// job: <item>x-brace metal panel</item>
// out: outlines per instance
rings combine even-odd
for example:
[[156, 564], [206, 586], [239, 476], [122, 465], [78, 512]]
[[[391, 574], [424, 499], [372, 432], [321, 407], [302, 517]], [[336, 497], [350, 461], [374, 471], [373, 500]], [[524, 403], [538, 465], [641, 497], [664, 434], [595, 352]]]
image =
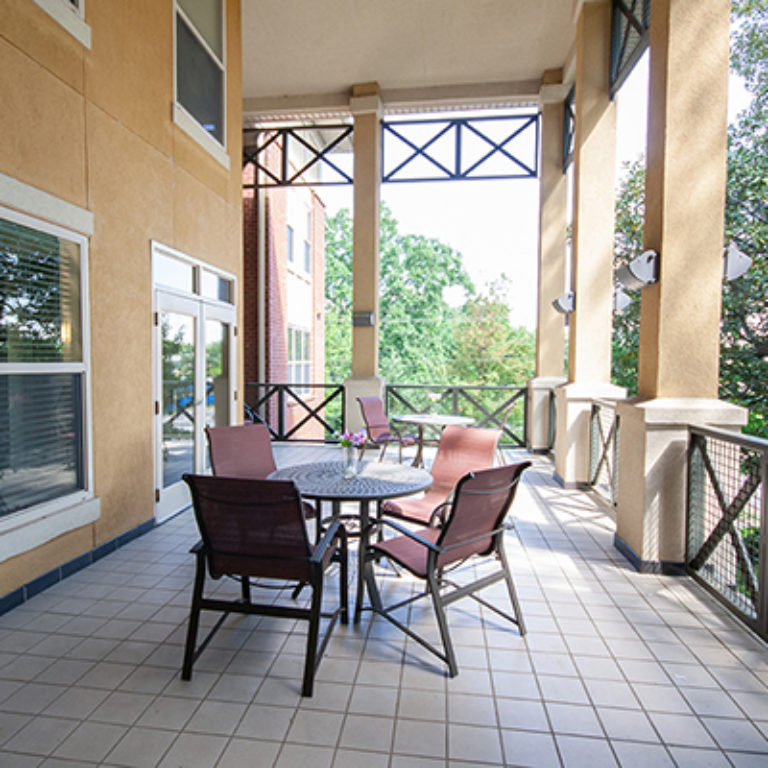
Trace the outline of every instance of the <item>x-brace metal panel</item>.
[[611, 96], [613, 96], [631, 71], [649, 44], [650, 10], [651, 0], [613, 0], [611, 24], [611, 61], [610, 74]]

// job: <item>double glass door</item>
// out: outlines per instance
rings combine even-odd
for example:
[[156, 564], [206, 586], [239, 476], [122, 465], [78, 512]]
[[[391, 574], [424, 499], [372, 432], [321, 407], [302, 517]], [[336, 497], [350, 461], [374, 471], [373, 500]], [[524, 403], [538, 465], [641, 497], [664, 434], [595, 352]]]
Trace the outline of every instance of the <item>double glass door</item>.
[[155, 439], [156, 517], [162, 519], [175, 513], [190, 503], [190, 497], [181, 476], [185, 473], [204, 473], [210, 469], [204, 427], [228, 425], [233, 420], [234, 396], [234, 339], [235, 311], [233, 306], [212, 305], [204, 300], [183, 297], [158, 291], [156, 295], [155, 354]]

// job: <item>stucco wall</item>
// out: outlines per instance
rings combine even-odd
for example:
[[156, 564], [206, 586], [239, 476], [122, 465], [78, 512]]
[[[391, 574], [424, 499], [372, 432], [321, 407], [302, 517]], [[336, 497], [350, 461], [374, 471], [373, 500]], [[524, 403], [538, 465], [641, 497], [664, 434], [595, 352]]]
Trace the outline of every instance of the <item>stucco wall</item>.
[[228, 170], [173, 123], [173, 4], [171, 0], [136, 3], [102, 0], [85, 3], [85, 20], [91, 29], [91, 50], [86, 49], [30, 0], [0, 0], [0, 104], [0, 172], [93, 212], [95, 228], [89, 244], [94, 489], [102, 504], [98, 522], [0, 564], [0, 596], [66, 561], [153, 517], [154, 509], [153, 443], [152, 434], [151, 303], [150, 242], [156, 240], [239, 276], [242, 272], [240, 166], [241, 142], [240, 0], [226, 0], [227, 14], [227, 149], [231, 163]]

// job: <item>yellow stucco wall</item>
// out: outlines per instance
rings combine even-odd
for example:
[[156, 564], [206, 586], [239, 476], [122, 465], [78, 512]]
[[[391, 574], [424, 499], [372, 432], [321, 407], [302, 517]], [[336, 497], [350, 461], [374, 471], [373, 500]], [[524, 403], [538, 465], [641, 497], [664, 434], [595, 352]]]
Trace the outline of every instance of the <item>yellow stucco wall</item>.
[[0, 172], [93, 212], [94, 229], [89, 248], [94, 489], [102, 504], [99, 521], [0, 564], [0, 596], [154, 516], [151, 341], [151, 240], [156, 240], [236, 275], [242, 286], [240, 167], [241, 143], [240, 0], [227, 0], [227, 147], [231, 168], [223, 166], [173, 123], [173, 0], [133, 3], [105, 0], [85, 3], [85, 20], [91, 30], [92, 49], [86, 49], [30, 0], [0, 0], [0, 136]]

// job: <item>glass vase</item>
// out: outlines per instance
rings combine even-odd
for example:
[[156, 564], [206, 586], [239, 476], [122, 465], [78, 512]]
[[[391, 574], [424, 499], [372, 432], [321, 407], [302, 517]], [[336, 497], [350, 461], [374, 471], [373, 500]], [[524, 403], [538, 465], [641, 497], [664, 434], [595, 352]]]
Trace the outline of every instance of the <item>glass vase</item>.
[[358, 471], [358, 462], [357, 449], [355, 446], [343, 447], [344, 454], [343, 469], [343, 477], [346, 479], [350, 479], [356, 476]]

